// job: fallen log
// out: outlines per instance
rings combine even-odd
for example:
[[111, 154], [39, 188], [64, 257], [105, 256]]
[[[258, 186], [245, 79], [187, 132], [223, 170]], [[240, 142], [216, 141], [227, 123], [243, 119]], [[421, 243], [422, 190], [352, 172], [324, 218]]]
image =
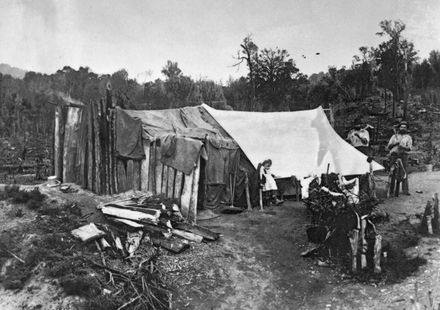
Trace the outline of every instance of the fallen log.
[[101, 211], [103, 214], [111, 216], [130, 220], [139, 221], [141, 222], [144, 221], [150, 222], [154, 224], [157, 224], [160, 216], [160, 211], [156, 209], [156, 214], [148, 214], [141, 212], [124, 209], [113, 207], [109, 207], [103, 206], [105, 207], [101, 207]]
[[179, 237], [192, 241], [199, 243], [200, 243], [203, 241], [203, 237], [199, 235], [197, 235], [193, 233], [180, 230], [176, 229], [172, 229], [172, 234]]
[[192, 225], [187, 223], [175, 223], [174, 226], [177, 229], [193, 233], [194, 234], [202, 236], [203, 238], [207, 240], [212, 241], [218, 240], [218, 239], [220, 235], [219, 233], [213, 232], [207, 228], [196, 225]]

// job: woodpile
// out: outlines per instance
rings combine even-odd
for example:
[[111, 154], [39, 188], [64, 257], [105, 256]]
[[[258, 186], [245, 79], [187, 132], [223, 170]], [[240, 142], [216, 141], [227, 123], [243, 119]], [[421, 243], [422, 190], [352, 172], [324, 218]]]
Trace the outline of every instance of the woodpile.
[[372, 219], [377, 220], [376, 208], [377, 200], [371, 197], [371, 193], [369, 189], [359, 191], [358, 183], [355, 179], [348, 181], [334, 174], [322, 175], [322, 182], [317, 178], [310, 183], [309, 197], [304, 200], [311, 219], [311, 226], [307, 230], [309, 241], [318, 244], [301, 255], [306, 256], [317, 255], [327, 260], [336, 261], [344, 265], [354, 273], [369, 269], [376, 273], [382, 273], [381, 263], [382, 237], [377, 231]]
[[142, 231], [144, 236], [149, 236], [153, 241], [153, 243], [174, 253], [178, 253], [188, 248], [190, 242], [214, 241], [218, 239], [220, 235], [206, 228], [194, 224], [190, 224], [181, 214], [179, 206], [171, 199], [167, 199], [161, 196], [138, 195], [138, 196], [130, 198], [108, 202], [97, 207], [111, 224], [123, 231]]
[[193, 242], [198, 243], [205, 241], [215, 241], [219, 239], [220, 235], [206, 228], [188, 223], [182, 216], [180, 209], [172, 199], [168, 199], [161, 196], [139, 195], [129, 198], [115, 200], [101, 204], [97, 207], [106, 219], [108, 223], [91, 223], [70, 231], [72, 235], [85, 243], [95, 243], [100, 255], [100, 262], [86, 258], [88, 264], [105, 272], [107, 282], [101, 285], [109, 293], [116, 292], [119, 304], [123, 303], [118, 309], [128, 308], [139, 309], [172, 309], [172, 293], [165, 288], [163, 272], [158, 265], [161, 256], [160, 249], [164, 249], [173, 254], [178, 254], [190, 248]]

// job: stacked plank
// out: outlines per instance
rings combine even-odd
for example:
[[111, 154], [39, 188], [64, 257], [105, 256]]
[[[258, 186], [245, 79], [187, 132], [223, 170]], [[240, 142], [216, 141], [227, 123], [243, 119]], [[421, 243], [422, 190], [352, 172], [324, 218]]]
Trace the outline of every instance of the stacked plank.
[[182, 216], [179, 207], [175, 204], [167, 202], [167, 205], [161, 202], [156, 204], [152, 199], [148, 200], [146, 195], [137, 197], [114, 201], [109, 202], [98, 207], [109, 222], [127, 231], [137, 230], [141, 230], [151, 236], [156, 245], [160, 246], [175, 253], [179, 253], [188, 247], [188, 241], [199, 243], [203, 241], [214, 241], [219, 238], [219, 234], [201, 226], [189, 224]]

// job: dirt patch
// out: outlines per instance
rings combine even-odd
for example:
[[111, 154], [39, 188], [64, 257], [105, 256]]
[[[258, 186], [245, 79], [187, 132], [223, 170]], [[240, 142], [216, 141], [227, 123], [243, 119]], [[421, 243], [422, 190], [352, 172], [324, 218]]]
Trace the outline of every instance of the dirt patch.
[[[410, 184], [414, 184], [413, 196], [388, 199], [379, 207], [389, 213], [389, 220], [375, 225], [388, 245], [388, 260], [383, 265], [386, 271], [378, 277], [371, 275], [358, 275], [354, 277], [345, 270], [334, 265], [327, 267], [318, 266], [315, 259], [303, 259], [299, 254], [310, 246], [306, 241], [306, 229], [309, 224], [304, 207], [301, 203], [289, 202], [280, 207], [273, 207], [262, 212], [258, 211], [247, 212], [236, 215], [223, 215], [219, 218], [198, 223], [222, 233], [220, 243], [204, 245], [201, 253], [197, 247], [188, 252], [188, 258], [199, 277], [194, 278], [194, 269], [182, 269], [177, 274], [169, 273], [171, 281], [175, 280], [179, 290], [176, 296], [176, 309], [324, 309], [326, 304], [347, 309], [381, 309], [385, 307], [400, 309], [409, 305], [409, 296], [414, 295], [414, 283], [416, 278], [421, 282], [426, 281], [425, 270], [432, 270], [433, 259], [440, 255], [437, 245], [427, 245], [424, 237], [418, 234], [418, 226], [407, 218], [422, 211], [427, 199], [436, 190], [440, 175], [411, 174]], [[424, 195], [420, 196], [414, 192], [420, 188], [424, 188]], [[424, 287], [425, 292], [436, 287], [436, 285]], [[205, 281], [218, 283], [214, 288]]]

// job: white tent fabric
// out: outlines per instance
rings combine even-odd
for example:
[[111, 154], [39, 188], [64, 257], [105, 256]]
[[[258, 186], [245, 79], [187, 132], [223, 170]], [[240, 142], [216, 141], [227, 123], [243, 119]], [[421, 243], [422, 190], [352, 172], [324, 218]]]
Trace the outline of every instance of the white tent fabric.
[[[295, 112], [249, 112], [216, 110], [204, 104], [203, 106], [211, 115], [228, 133], [238, 144], [255, 167], [264, 160], [270, 158], [272, 162], [272, 173], [279, 177], [289, 177], [293, 175], [300, 178], [310, 175], [326, 173], [329, 166], [329, 172], [334, 172], [343, 175], [355, 175], [369, 172], [369, 165], [367, 161], [367, 157], [341, 138], [334, 130], [330, 124], [322, 108]], [[380, 170], [385, 169], [379, 164], [373, 161], [373, 170]]]

